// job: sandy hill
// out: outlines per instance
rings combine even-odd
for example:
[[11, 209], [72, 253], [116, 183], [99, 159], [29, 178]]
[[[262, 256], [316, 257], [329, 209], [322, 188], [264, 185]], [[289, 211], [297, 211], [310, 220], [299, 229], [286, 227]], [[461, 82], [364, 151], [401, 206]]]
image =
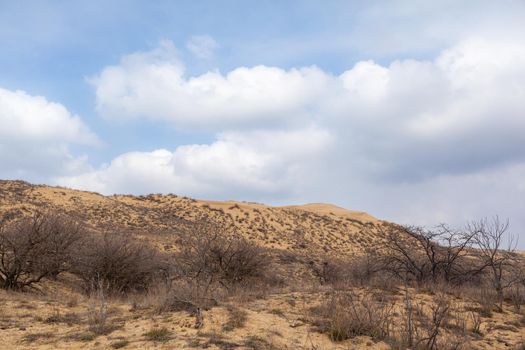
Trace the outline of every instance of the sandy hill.
[[233, 225], [242, 236], [265, 247], [318, 255], [323, 254], [358, 254], [383, 239], [381, 229], [386, 223], [364, 212], [352, 211], [329, 204], [310, 204], [293, 206], [275, 207], [255, 203], [228, 201], [206, 201], [171, 195], [162, 195], [156, 194], [144, 196], [118, 195], [104, 196], [97, 193], [40, 185], [34, 185], [21, 181], [0, 181], [0, 214], [9, 213], [16, 216], [28, 214], [36, 210], [55, 209], [67, 212], [84, 220], [97, 228], [109, 224], [146, 236], [160, 244], [168, 247], [175, 243], [175, 232], [185, 223], [194, 222], [202, 218], [221, 224]]
[[[21, 217], [37, 211], [54, 210], [65, 212], [99, 231], [130, 233], [168, 253], [185, 251], [181, 233], [189, 227], [195, 233], [203, 219], [216, 224], [224, 234], [238, 234], [263, 247], [265, 258], [260, 275], [246, 282], [222, 286], [216, 282], [210, 291], [207, 280], [176, 272], [185, 266], [175, 261], [177, 254], [162, 254], [174, 269], [172, 281], [165, 277], [154, 279], [147, 289], [114, 294], [109, 293], [109, 286], [99, 284], [93, 291], [82, 287], [82, 274], [71, 269], [54, 278], [43, 279], [35, 287], [22, 290], [0, 290], [0, 349], [134, 349], [289, 350], [407, 349], [408, 331], [419, 341], [413, 349], [448, 350], [525, 349], [525, 295], [522, 288], [510, 290], [501, 309], [495, 308], [495, 295], [489, 284], [474, 283], [461, 285], [430, 283], [409, 285], [374, 267], [378, 256], [358, 256], [368, 250], [385, 248], [385, 235], [393, 224], [375, 218], [369, 214], [322, 203], [277, 207], [254, 203], [227, 201], [206, 201], [171, 195], [132, 196], [128, 195], [104, 196], [96, 193], [32, 184], [21, 181], [0, 181], [0, 219]], [[134, 260], [127, 258], [123, 264], [101, 265], [116, 275], [112, 280], [117, 282]], [[133, 277], [154, 260], [139, 260], [139, 265], [131, 265]], [[437, 345], [425, 346], [433, 335]], [[82, 267], [87, 261], [70, 259]], [[346, 260], [342, 265], [335, 258]]]

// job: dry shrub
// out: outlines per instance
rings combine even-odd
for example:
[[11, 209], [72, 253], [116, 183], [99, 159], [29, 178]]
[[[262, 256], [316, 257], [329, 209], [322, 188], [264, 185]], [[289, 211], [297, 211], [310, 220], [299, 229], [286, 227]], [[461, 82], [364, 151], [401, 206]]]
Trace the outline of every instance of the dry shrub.
[[165, 342], [169, 341], [172, 337], [172, 331], [164, 327], [162, 328], [154, 328], [147, 332], [142, 335], [145, 336], [147, 340], [158, 342]]
[[226, 332], [232, 331], [237, 328], [243, 328], [247, 320], [247, 312], [235, 306], [235, 305], [230, 304], [226, 306], [229, 314], [227, 322], [223, 325], [222, 330]]
[[123, 340], [119, 340], [110, 344], [111, 348], [116, 349], [118, 349], [126, 347], [130, 342], [128, 340], [122, 339]]
[[515, 284], [506, 291], [506, 298], [513, 306], [516, 313], [520, 313], [522, 305], [524, 305], [525, 303], [525, 288], [523, 285], [519, 284]]
[[70, 312], [70, 313], [61, 314], [58, 310], [54, 312], [54, 314], [48, 317], [43, 321], [46, 323], [64, 323], [70, 325], [76, 324], [80, 323], [81, 320], [79, 315], [75, 313]]
[[253, 336], [248, 336], [244, 341], [244, 346], [249, 349], [258, 350], [277, 350], [282, 348], [276, 346], [270, 341], [261, 337], [251, 335]]
[[107, 292], [108, 288], [104, 286], [102, 281], [99, 281], [97, 286], [94, 287], [91, 291], [88, 307], [88, 317], [89, 331], [96, 335], [108, 334], [120, 327], [122, 325], [112, 322], [109, 321], [110, 312], [109, 303]]
[[157, 252], [146, 244], [127, 235], [118, 233], [105, 233], [100, 235], [94, 235], [80, 247], [77, 255], [74, 260], [72, 271], [83, 280], [84, 289], [88, 292], [92, 291], [94, 287], [101, 285], [111, 293], [124, 293], [132, 291], [145, 291], [153, 282], [161, 269], [162, 264]]
[[403, 319], [402, 326], [396, 330], [396, 334], [390, 338], [390, 343], [394, 349], [405, 349], [438, 350], [456, 350], [461, 349], [465, 346], [467, 339], [465, 334], [467, 321], [466, 316], [460, 308], [459, 304], [452, 304], [447, 295], [443, 294], [437, 294], [430, 305], [415, 301], [414, 296], [405, 287], [404, 309], [401, 315]]
[[97, 289], [92, 292], [90, 299], [88, 314], [88, 320], [90, 327], [90, 331], [96, 334], [105, 334], [107, 329], [106, 323], [108, 315], [107, 302], [107, 298], [105, 294], [104, 289], [100, 284]]
[[373, 253], [367, 250], [362, 256], [357, 257], [352, 260], [351, 264], [348, 265], [348, 274], [350, 279], [356, 284], [362, 286], [369, 285], [371, 282], [383, 268], [381, 263], [381, 259], [378, 255]]
[[392, 326], [394, 317], [394, 305], [391, 301], [385, 300], [382, 296], [369, 291], [365, 290], [362, 295], [351, 291], [343, 292], [335, 292], [330, 299], [319, 307], [312, 310], [316, 315], [322, 317], [315, 322], [321, 331], [327, 333], [333, 341], [342, 341], [357, 336], [369, 336], [376, 340], [385, 339], [389, 337], [392, 330]]
[[69, 269], [69, 263], [73, 252], [72, 247], [84, 234], [82, 226], [77, 222], [62, 214], [48, 212], [35, 214], [31, 217], [22, 218], [8, 223], [0, 219], [0, 287], [7, 289], [20, 289], [39, 282], [46, 277], [56, 277], [60, 273]]
[[493, 289], [488, 286], [478, 286], [480, 287], [464, 288], [464, 294], [466, 297], [471, 299], [479, 305], [476, 311], [483, 317], [487, 318], [491, 318], [493, 315], [494, 306], [497, 302], [497, 294]]
[[441, 295], [435, 299], [434, 303], [429, 308], [429, 317], [422, 320], [419, 326], [420, 332], [416, 341], [416, 347], [430, 350], [437, 349], [444, 349], [444, 346], [438, 347], [438, 341], [440, 333], [448, 321], [450, 308], [451, 308], [450, 302], [446, 296]]
[[481, 335], [481, 326], [482, 322], [481, 315], [477, 312], [473, 311], [469, 311], [468, 315], [469, 315], [471, 320], [472, 320], [471, 332], [478, 335]]
[[400, 281], [387, 267], [386, 264], [385, 257], [378, 253], [367, 251], [364, 255], [354, 258], [350, 263], [346, 265], [348, 282], [353, 286], [378, 288], [395, 294], [398, 289]]
[[22, 338], [22, 342], [32, 343], [40, 340], [41, 339], [51, 339], [55, 337], [55, 336], [56, 335], [51, 332], [42, 332], [40, 333], [31, 333], [26, 335]]
[[182, 250], [173, 257], [172, 271], [173, 279], [179, 279], [190, 280], [203, 288], [205, 293], [211, 293], [217, 289], [224, 289], [229, 290], [236, 286], [250, 284], [265, 278], [265, 271], [268, 267], [270, 262], [269, 255], [266, 250], [236, 235], [229, 237], [229, 228], [206, 222], [199, 222], [191, 227], [189, 231], [182, 235], [181, 240]]
[[347, 271], [346, 264], [343, 262], [333, 258], [326, 257], [320, 261], [322, 262], [309, 261], [310, 269], [321, 285], [330, 284], [334, 285], [337, 284], [343, 284], [347, 279]]
[[208, 309], [218, 304], [216, 300], [200, 285], [189, 280], [179, 280], [168, 283], [159, 283], [153, 288], [149, 289], [146, 295], [140, 302], [141, 307], [151, 308], [156, 313], [186, 311], [192, 314], [196, 314], [198, 309]]
[[309, 268], [321, 285], [329, 285], [336, 289], [346, 289], [349, 287], [369, 287], [378, 288], [387, 291], [393, 291], [397, 290], [399, 283], [398, 279], [386, 269], [384, 265], [385, 261], [384, 257], [371, 251], [367, 251], [362, 255], [346, 261], [331, 257], [324, 257], [321, 262], [309, 261]]

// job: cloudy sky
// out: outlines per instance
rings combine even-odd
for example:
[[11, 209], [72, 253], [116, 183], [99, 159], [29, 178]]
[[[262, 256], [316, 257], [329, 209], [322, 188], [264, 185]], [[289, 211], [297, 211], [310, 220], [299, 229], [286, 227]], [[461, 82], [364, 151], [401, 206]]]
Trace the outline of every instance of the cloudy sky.
[[97, 191], [104, 193], [172, 193], [200, 198], [248, 200], [274, 204], [329, 202], [394, 221], [430, 225], [445, 222], [459, 225], [468, 220], [495, 215], [510, 218], [514, 233], [525, 232], [525, 23], [525, 1], [161, 1], [20, 1], [0, 0], [0, 177]]

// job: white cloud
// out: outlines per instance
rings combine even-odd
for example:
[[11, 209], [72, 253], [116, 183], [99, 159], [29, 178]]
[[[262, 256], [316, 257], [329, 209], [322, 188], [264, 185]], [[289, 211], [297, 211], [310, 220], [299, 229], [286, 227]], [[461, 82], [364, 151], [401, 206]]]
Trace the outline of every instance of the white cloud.
[[[523, 190], [522, 171], [525, 160], [525, 46], [521, 41], [477, 38], [465, 40], [443, 51], [431, 60], [397, 60], [385, 66], [371, 61], [361, 61], [339, 75], [333, 75], [316, 67], [285, 69], [263, 66], [237, 68], [225, 74], [215, 71], [189, 78], [171, 43], [166, 42], [153, 51], [125, 56], [118, 65], [106, 67], [92, 81], [97, 93], [97, 104], [100, 112], [108, 117], [159, 120], [180, 129], [202, 129], [217, 132], [217, 139], [213, 144], [180, 146], [173, 151], [137, 152], [123, 154], [104, 167], [80, 176], [60, 178], [60, 183], [107, 192], [174, 192], [206, 197], [268, 199], [274, 202], [280, 199], [337, 201], [355, 208], [371, 210], [394, 220], [407, 218], [428, 221], [505, 212], [517, 215], [513, 205], [523, 209], [522, 201], [515, 199], [508, 203], [504, 200]], [[493, 186], [504, 177], [504, 184]], [[306, 130], [304, 125], [317, 126]]]
[[4, 140], [11, 138], [23, 138], [38, 141], [46, 141], [59, 140], [78, 143], [91, 144], [98, 142], [96, 137], [81, 120], [79, 116], [71, 114], [62, 104], [47, 101], [43, 96], [33, 96], [29, 95], [23, 91], [12, 91], [0, 88], [0, 136]]
[[492, 41], [473, 38], [445, 50], [434, 60], [399, 60], [385, 66], [369, 61], [359, 62], [337, 77], [314, 66], [287, 70], [263, 66], [237, 68], [224, 75], [216, 71], [193, 77], [187, 77], [171, 43], [165, 42], [153, 51], [125, 56], [118, 65], [105, 68], [92, 82], [96, 90], [98, 108], [102, 114], [119, 118], [146, 118], [165, 121], [181, 129], [199, 128], [216, 131], [269, 128], [288, 130], [313, 122], [349, 141], [344, 146], [352, 152], [381, 164], [379, 171], [381, 176], [431, 176], [437, 172], [465, 172], [522, 157], [519, 147], [525, 147], [525, 140], [522, 136], [525, 129], [524, 117], [525, 45], [512, 41]]
[[391, 0], [368, 3], [356, 12], [356, 20], [350, 30], [345, 32], [347, 40], [352, 48], [369, 55], [415, 55], [422, 53], [434, 52], [442, 48], [452, 46], [466, 38], [474, 36], [481, 36], [498, 40], [512, 36], [515, 40], [519, 40], [525, 28], [522, 18], [525, 7], [523, 1], [508, 0], [504, 4], [488, 0], [473, 0], [457, 1], [451, 0], [433, 1]]
[[[277, 131], [263, 131], [247, 133], [237, 133], [233, 132], [220, 134], [217, 140], [211, 144], [200, 144], [180, 146], [172, 152], [162, 149], [151, 152], [132, 152], [123, 154], [114, 159], [111, 163], [100, 168], [80, 175], [58, 178], [56, 182], [62, 185], [98, 191], [109, 194], [114, 193], [126, 193], [131, 190], [135, 193], [168, 192], [197, 196], [214, 196], [250, 199], [251, 196], [287, 196], [309, 180], [303, 178], [303, 174], [312, 165], [310, 159], [324, 153], [331, 147], [331, 137], [329, 133], [314, 127], [304, 129], [289, 132]], [[304, 139], [310, 140], [305, 144]]]
[[219, 48], [218, 44], [211, 36], [207, 35], [197, 35], [191, 37], [186, 44], [186, 48], [195, 56], [202, 59], [208, 59], [212, 57], [215, 50]]
[[251, 68], [240, 67], [224, 75], [217, 71], [211, 71], [197, 77], [185, 78], [183, 65], [177, 58], [175, 49], [171, 43], [163, 42], [160, 47], [150, 52], [133, 54], [123, 57], [119, 65], [107, 67], [98, 75], [90, 80], [96, 90], [97, 108], [105, 116], [116, 118], [134, 118], [143, 117], [156, 120], [164, 120], [182, 128], [199, 128], [223, 131], [224, 128], [250, 126], [254, 124], [284, 124], [287, 118], [298, 118], [307, 116], [311, 100], [315, 104], [325, 88], [330, 78], [322, 71], [315, 67], [287, 70], [273, 67], [259, 66]]
[[16, 178], [29, 177], [40, 180], [46, 176], [73, 173], [80, 170], [85, 170], [85, 157], [74, 157], [69, 150], [71, 144], [95, 145], [99, 142], [97, 138], [82, 121], [79, 117], [70, 113], [63, 105], [49, 101], [41, 96], [32, 96], [22, 91], [12, 91], [0, 88], [0, 164], [0, 177]]

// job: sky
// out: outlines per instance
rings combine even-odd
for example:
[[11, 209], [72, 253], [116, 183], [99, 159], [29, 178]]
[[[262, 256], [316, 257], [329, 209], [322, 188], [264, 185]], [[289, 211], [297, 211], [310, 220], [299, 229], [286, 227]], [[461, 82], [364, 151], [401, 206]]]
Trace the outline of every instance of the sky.
[[447, 223], [459, 226], [469, 221], [496, 215], [510, 220], [512, 233], [522, 236], [520, 247], [525, 247], [525, 38], [525, 1], [240, 1], [36, 0], [20, 1], [0, 0], [0, 177], [113, 194], [171, 193], [204, 199], [252, 201], [275, 205], [315, 202], [327, 202], [403, 224], [432, 225]]

